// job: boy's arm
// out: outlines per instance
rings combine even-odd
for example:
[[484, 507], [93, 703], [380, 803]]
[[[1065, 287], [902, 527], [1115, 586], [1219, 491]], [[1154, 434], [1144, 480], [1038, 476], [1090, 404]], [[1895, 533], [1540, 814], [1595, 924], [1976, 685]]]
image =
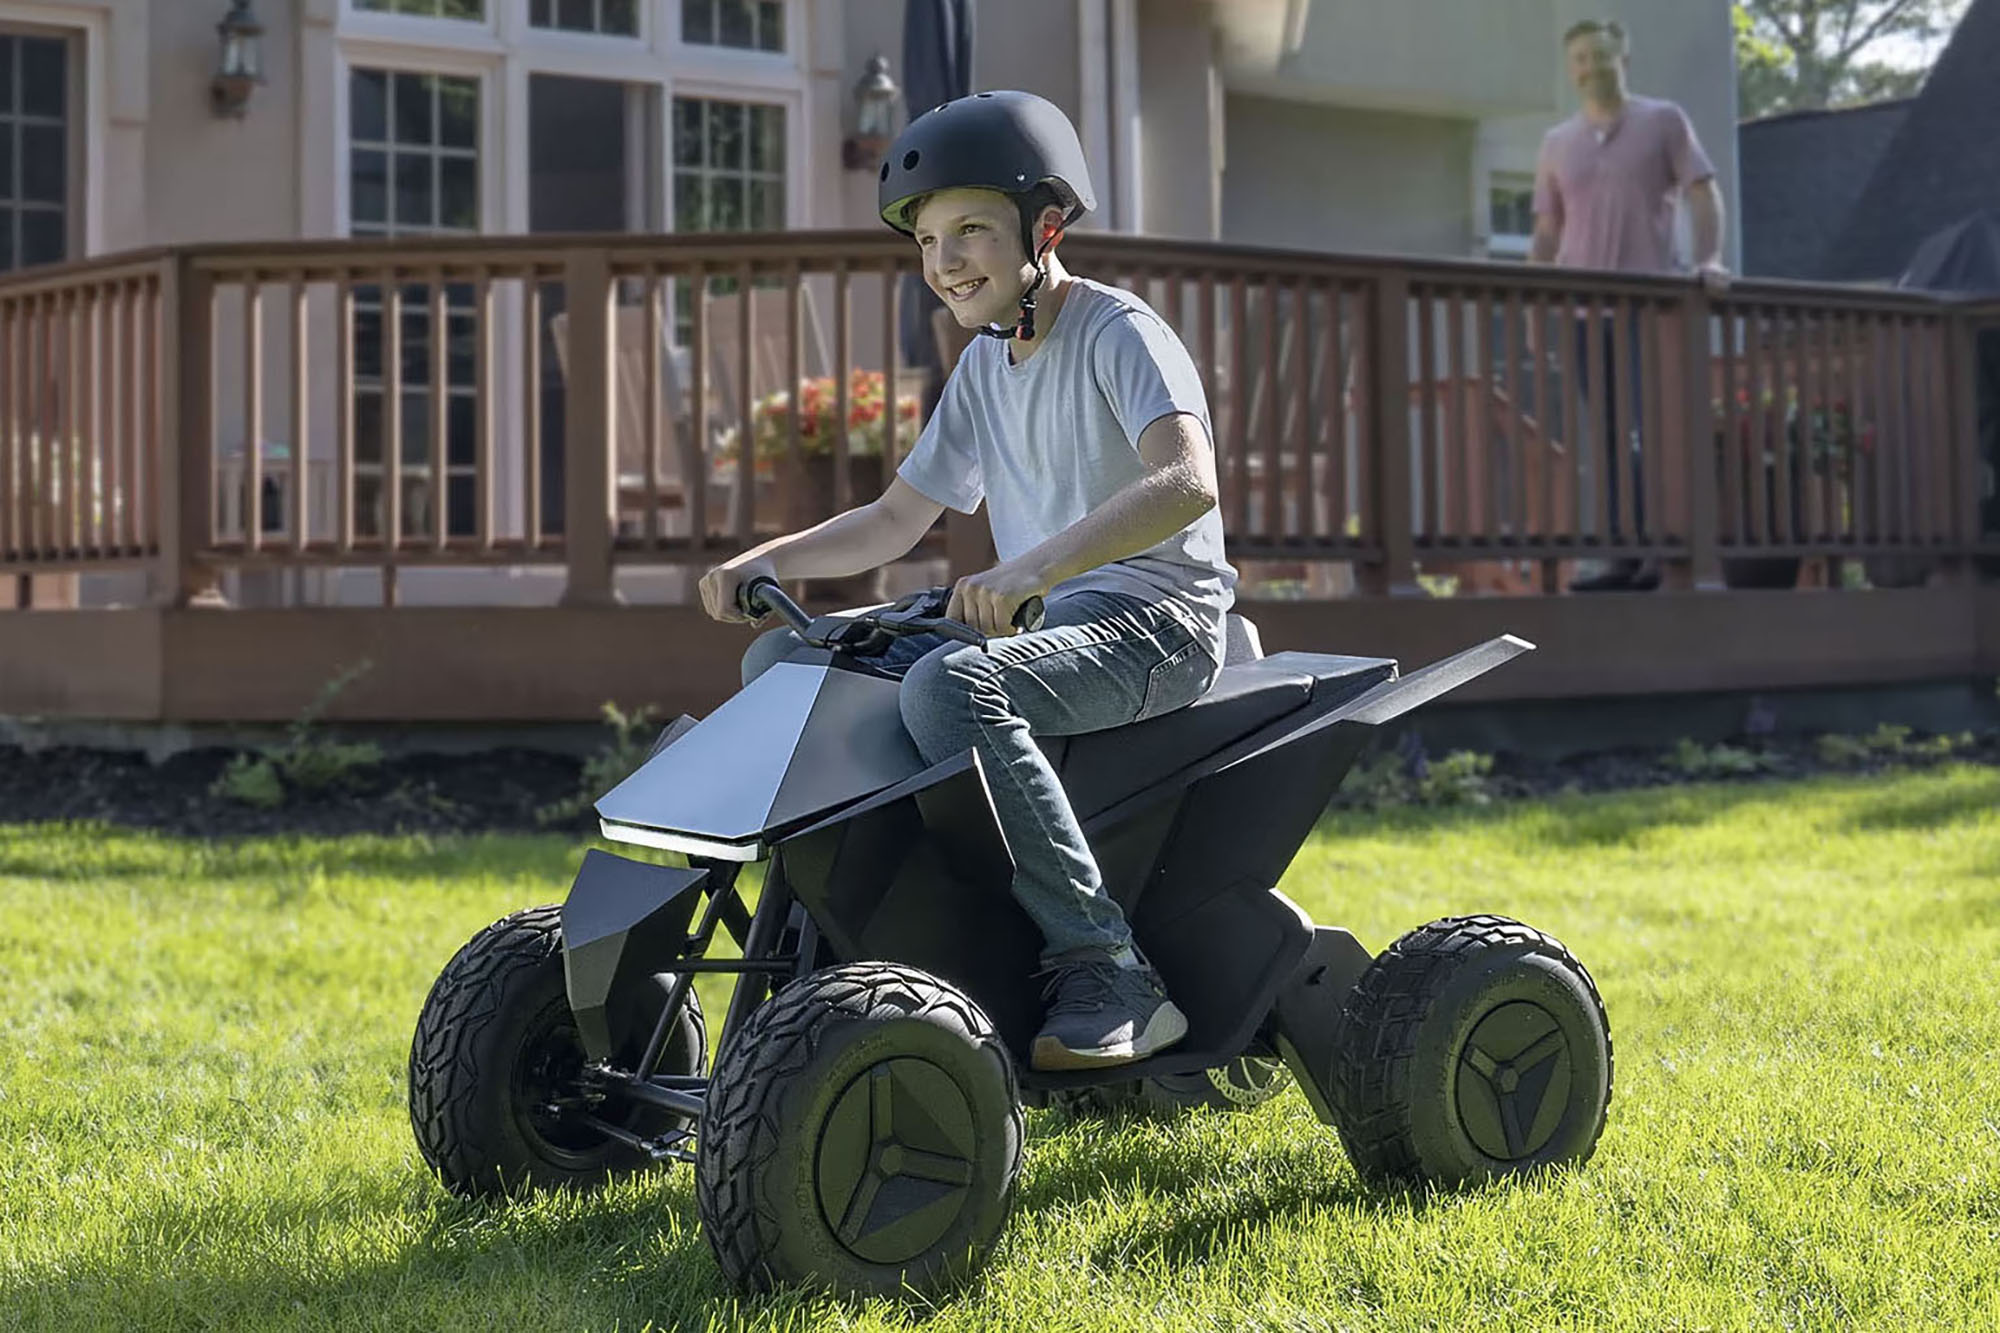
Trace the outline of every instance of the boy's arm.
[[782, 581], [801, 578], [834, 578], [864, 573], [903, 556], [923, 537], [944, 509], [897, 476], [880, 497], [804, 530], [765, 542], [711, 569], [701, 580], [700, 591], [708, 615], [724, 621], [746, 621], [734, 605], [737, 586], [762, 574]]
[[1142, 431], [1136, 448], [1149, 470], [1078, 521], [1015, 559], [960, 581], [954, 589], [948, 614], [993, 637], [1014, 633], [1010, 618], [1023, 602], [1076, 575], [1143, 552], [1181, 531], [1216, 505], [1218, 495], [1214, 455], [1204, 426], [1192, 413], [1173, 413], [1155, 420]]

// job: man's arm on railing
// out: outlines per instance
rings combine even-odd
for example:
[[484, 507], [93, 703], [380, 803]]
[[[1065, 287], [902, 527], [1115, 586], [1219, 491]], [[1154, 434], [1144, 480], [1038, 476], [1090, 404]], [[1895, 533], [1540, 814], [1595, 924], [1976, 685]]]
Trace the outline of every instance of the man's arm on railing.
[[1719, 270], [1724, 267], [1723, 242], [1724, 205], [1714, 177], [1708, 177], [1689, 186], [1686, 193], [1690, 216], [1695, 267], [1697, 271]]

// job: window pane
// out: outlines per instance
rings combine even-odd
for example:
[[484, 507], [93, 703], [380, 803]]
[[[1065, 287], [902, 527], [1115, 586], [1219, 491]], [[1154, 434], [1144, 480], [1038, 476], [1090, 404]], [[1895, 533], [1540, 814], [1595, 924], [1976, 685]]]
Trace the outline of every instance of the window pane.
[[756, 106], [750, 108], [751, 130], [749, 167], [752, 171], [778, 174], [784, 172], [784, 111], [778, 107]]
[[20, 175], [20, 199], [58, 204], [66, 202], [65, 184], [67, 143], [64, 130], [58, 126], [23, 124], [19, 127]]
[[460, 78], [441, 78], [437, 81], [439, 97], [439, 143], [447, 147], [472, 148], [477, 147], [478, 85], [475, 80]]
[[674, 105], [674, 161], [676, 166], [701, 166], [704, 160], [703, 110], [705, 103], [695, 99], [676, 98]]
[[449, 465], [468, 467], [476, 464], [476, 396], [464, 393], [453, 393], [447, 404], [447, 448]]
[[15, 213], [12, 208], [0, 207], [0, 273], [15, 268], [15, 249], [14, 245], [15, 223]]
[[396, 225], [426, 227], [433, 225], [435, 220], [432, 180], [432, 158], [426, 154], [399, 154], [395, 160], [395, 205], [393, 221]]
[[0, 202], [16, 198], [14, 168], [15, 146], [15, 135], [12, 125], [0, 121]]
[[378, 473], [357, 475], [355, 482], [353, 521], [357, 536], [372, 537], [380, 536], [383, 526], [381, 497], [382, 493], [382, 480]]
[[19, 70], [19, 110], [26, 115], [59, 118], [65, 115], [66, 50], [63, 41], [51, 39], [19, 38], [17, 42]]
[[782, 230], [785, 226], [784, 188], [782, 182], [751, 181], [749, 186], [750, 196], [750, 224], [753, 229], [764, 230]]
[[744, 0], [719, 0], [719, 23], [718, 44], [731, 47], [746, 48], [754, 46], [752, 29], [753, 21], [750, 5]]
[[24, 209], [19, 212], [21, 238], [19, 260], [20, 265], [59, 262], [66, 257], [66, 242], [64, 216], [60, 211], [44, 209]]
[[428, 291], [419, 285], [405, 289], [402, 320], [403, 334], [401, 349], [402, 376], [404, 388], [421, 388], [430, 384], [430, 357]]
[[716, 102], [710, 104], [708, 158], [710, 165], [722, 169], [740, 172], [745, 166], [745, 107], [740, 103]]
[[783, 6], [780, 0], [761, 0], [758, 27], [758, 45], [761, 50], [780, 52], [784, 50]]
[[358, 140], [378, 142], [387, 140], [387, 76], [379, 71], [357, 69], [352, 71], [350, 82], [350, 117], [351, 137]]
[[674, 230], [683, 232], [708, 230], [703, 182], [700, 176], [688, 172], [676, 175], [674, 191]]
[[716, 177], [712, 183], [710, 216], [713, 229], [723, 231], [744, 230], [746, 225], [744, 180], [736, 177]]
[[[354, 351], [354, 373], [358, 379], [379, 380], [383, 374], [382, 353], [382, 317], [379, 308], [358, 307], [353, 317]], [[357, 301], [361, 291], [357, 288]]]
[[396, 141], [400, 143], [429, 146], [433, 143], [432, 96], [429, 76], [399, 73], [394, 76], [393, 117]]
[[382, 461], [382, 395], [379, 389], [356, 389], [353, 406], [354, 452], [357, 463], [378, 464]]
[[17, 39], [0, 33], [0, 113], [6, 113], [14, 110], [15, 68]]
[[594, 31], [596, 27], [593, 0], [557, 0], [557, 16], [556, 25], [561, 28], [577, 31]]
[[602, 31], [613, 35], [638, 36], [638, 17], [636, 0], [602, 0]]
[[350, 180], [350, 194], [351, 220], [356, 223], [387, 224], [387, 155], [381, 151], [356, 148], [352, 153]]
[[551, 19], [550, 12], [551, 0], [531, 0], [530, 9], [530, 25], [537, 27], [551, 27]]
[[446, 157], [440, 161], [440, 213], [437, 221], [443, 227], [477, 231], [479, 223], [477, 191], [477, 163], [471, 158]]
[[713, 0], [683, 0], [682, 10], [683, 22], [683, 41], [690, 43], [711, 44], [715, 43], [715, 32]]
[[484, 0], [442, 0], [441, 17], [474, 21], [484, 21]]
[[[425, 390], [405, 391], [402, 399], [401, 412], [403, 436], [401, 454], [406, 480], [413, 480], [409, 475], [411, 469], [420, 467], [427, 468], [429, 461], [429, 391]], [[405, 505], [406, 519], [410, 518], [408, 495], [406, 491]]]
[[447, 511], [447, 535], [455, 537], [469, 537], [477, 534], [477, 518], [475, 510], [477, 502], [476, 477], [468, 475], [452, 475], [447, 478], [449, 505]]

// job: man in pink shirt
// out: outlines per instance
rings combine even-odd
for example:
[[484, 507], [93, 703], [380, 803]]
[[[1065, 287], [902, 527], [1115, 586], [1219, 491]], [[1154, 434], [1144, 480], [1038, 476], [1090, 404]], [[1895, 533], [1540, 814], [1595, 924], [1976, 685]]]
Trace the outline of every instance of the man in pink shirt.
[[[1723, 208], [1712, 166], [1683, 110], [1673, 102], [1633, 94], [1628, 90], [1629, 46], [1621, 24], [1594, 20], [1576, 23], [1563, 37], [1567, 67], [1583, 101], [1578, 114], [1549, 130], [1542, 143], [1534, 198], [1535, 226], [1532, 260], [1578, 268], [1650, 273], [1678, 272], [1674, 246], [1675, 201], [1684, 195], [1689, 208], [1697, 272], [1714, 290], [1726, 286], [1727, 270], [1722, 260]], [[1657, 587], [1660, 573], [1651, 562], [1625, 558], [1570, 586], [1576, 591]], [[1603, 390], [1607, 463], [1616, 463], [1616, 375], [1612, 328], [1604, 326], [1606, 382]], [[1611, 541], [1619, 542], [1619, 469], [1612, 465], [1602, 494], [1609, 504]], [[1632, 364], [1624, 369], [1634, 387], [1635, 410], [1643, 392], [1635, 327], [1631, 332]], [[1643, 494], [1635, 484], [1633, 515], [1643, 531]], [[1628, 442], [1633, 454], [1632, 476], [1638, 477], [1636, 429]], [[1580, 348], [1588, 348], [1589, 325], [1579, 328]]]

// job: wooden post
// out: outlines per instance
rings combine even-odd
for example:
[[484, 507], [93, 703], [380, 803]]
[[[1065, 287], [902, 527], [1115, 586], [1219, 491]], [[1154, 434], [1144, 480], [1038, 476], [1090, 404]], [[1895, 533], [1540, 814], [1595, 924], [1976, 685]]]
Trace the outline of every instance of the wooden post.
[[[1679, 388], [1679, 439], [1686, 468], [1685, 479], [1689, 526], [1687, 559], [1668, 562], [1669, 584], [1704, 591], [1720, 591], [1725, 587], [1720, 561], [1718, 475], [1711, 390], [1711, 306], [1707, 290], [1697, 283], [1681, 301], [1679, 313], [1681, 328], [1678, 375], [1664, 376], [1658, 391], [1665, 391], [1671, 383]], [[1666, 517], [1664, 492], [1649, 501], [1656, 522]], [[1646, 443], [1649, 450], [1663, 447], [1666, 439]], [[1660, 459], [1662, 465], [1672, 462], [1670, 452]]]
[[1376, 595], [1413, 596], [1423, 595], [1415, 576], [1409, 424], [1408, 278], [1401, 272], [1391, 270], [1376, 280], [1370, 293], [1369, 334], [1372, 380], [1367, 413], [1368, 433], [1374, 455], [1373, 488], [1366, 500], [1372, 515], [1373, 534], [1380, 549], [1380, 563], [1363, 571], [1365, 585]]
[[159, 401], [155, 407], [159, 428], [154, 437], [161, 455], [156, 503], [159, 538], [152, 598], [155, 605], [171, 608], [225, 606], [216, 569], [201, 558], [213, 535], [213, 279], [183, 254], [172, 254], [160, 262]]
[[620, 603], [613, 577], [614, 493], [611, 438], [615, 368], [612, 353], [611, 278], [607, 253], [595, 247], [570, 251], [565, 263], [565, 308], [568, 314], [568, 382], [565, 405], [564, 442], [566, 588], [560, 601], [563, 606], [610, 606]]
[[1941, 582], [1965, 585], [1973, 581], [1972, 551], [1981, 540], [1981, 505], [1984, 481], [1979, 438], [1978, 399], [1978, 326], [1972, 315], [1957, 313], [1947, 316], [1942, 335], [1946, 405], [1943, 427], [1946, 435], [1947, 487], [1955, 502], [1951, 506], [1952, 534], [1946, 557], [1940, 563]]

